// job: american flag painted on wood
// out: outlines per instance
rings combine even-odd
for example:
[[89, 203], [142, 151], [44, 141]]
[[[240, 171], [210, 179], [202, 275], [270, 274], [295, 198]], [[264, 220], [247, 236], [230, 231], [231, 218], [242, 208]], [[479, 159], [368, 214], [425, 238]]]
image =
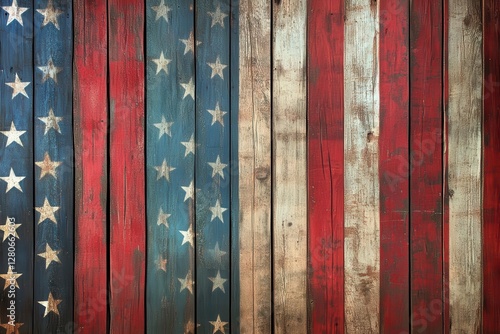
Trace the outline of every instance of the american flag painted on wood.
[[500, 153], [500, 8], [496, 0], [273, 0], [74, 0], [0, 0], [0, 285], [0, 333], [500, 333], [500, 188], [498, 180]]

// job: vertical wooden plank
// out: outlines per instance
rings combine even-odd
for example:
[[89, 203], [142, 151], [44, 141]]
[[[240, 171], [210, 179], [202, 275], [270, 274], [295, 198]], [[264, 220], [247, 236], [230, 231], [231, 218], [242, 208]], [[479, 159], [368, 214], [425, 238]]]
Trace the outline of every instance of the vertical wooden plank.
[[443, 331], [443, 244], [442, 231], [443, 207], [442, 198], [443, 194], [442, 161], [443, 153], [441, 136], [443, 125], [442, 72], [443, 66], [442, 51], [443, 18], [442, 1], [413, 1], [411, 5], [411, 22], [410, 39], [411, 55], [410, 62], [411, 84], [410, 167], [411, 211], [410, 215], [411, 227], [411, 319], [412, 331], [434, 333]]
[[[75, 171], [75, 202], [76, 206], [75, 223], [75, 306], [74, 319], [80, 333], [104, 333], [107, 329], [107, 206], [107, 136], [108, 132], [107, 67], [107, 5], [105, 0], [96, 1], [92, 0], [74, 0], [75, 30], [74, 93]], [[123, 288], [129, 282], [123, 281]]]
[[380, 69], [380, 109], [378, 138], [374, 134], [367, 133], [367, 141], [373, 140], [378, 143], [380, 191], [380, 327], [380, 332], [400, 332], [409, 330], [409, 311], [410, 307], [409, 292], [409, 200], [409, 168], [413, 163], [413, 156], [408, 157], [409, 117], [409, 2], [405, 0], [380, 0], [379, 5], [380, 31], [379, 63]]
[[481, 289], [482, 285], [481, 252], [481, 212], [482, 188], [481, 165], [482, 121], [482, 12], [481, 2], [470, 0], [450, 0], [449, 7], [448, 71], [449, 81], [448, 130], [449, 242], [450, 316], [451, 333], [476, 333], [481, 331]]
[[[144, 67], [143, 46], [144, 24], [144, 3], [131, 0], [110, 0], [108, 4], [109, 36], [110, 134], [110, 291], [110, 323], [111, 333], [138, 333], [145, 331], [144, 308], [145, 264], [145, 209], [144, 130]], [[123, 288], [123, 278], [130, 279], [130, 284]]]
[[347, 0], [345, 12], [345, 56], [344, 74], [345, 104], [344, 117], [345, 125], [344, 144], [345, 160], [344, 164], [345, 228], [345, 310], [346, 332], [380, 332], [379, 316], [380, 312], [379, 302], [380, 296], [380, 232], [379, 171], [379, 63], [379, 48], [378, 5], [374, 2], [363, 0]]
[[[200, 332], [224, 332], [230, 328], [230, 319], [231, 279], [230, 264], [231, 254], [230, 250], [231, 228], [230, 206], [231, 172], [231, 144], [230, 140], [232, 119], [232, 115], [228, 113], [231, 105], [230, 96], [231, 59], [230, 48], [230, 24], [231, 1], [227, 0], [218, 2], [207, 0], [196, 1], [195, 38], [202, 43], [196, 49], [196, 142], [200, 145], [196, 155], [195, 170], [195, 189], [200, 189], [196, 194], [196, 220], [194, 230], [196, 234], [195, 246], [196, 254], [196, 321], [200, 326]], [[194, 232], [192, 228], [182, 232], [185, 241], [189, 239], [189, 234]]]
[[274, 261], [273, 265], [274, 277], [274, 328], [276, 332], [298, 332], [305, 333], [307, 329], [307, 258], [307, 207], [306, 104], [306, 24], [307, 8], [305, 0], [294, 0], [285, 2], [277, 1], [273, 3], [273, 77], [272, 98], [273, 152], [272, 161], [274, 169], [273, 174], [273, 222]]
[[500, 189], [500, 99], [499, 91], [500, 87], [500, 62], [498, 56], [498, 51], [500, 47], [500, 2], [492, 0], [484, 0], [484, 79], [483, 83], [484, 113], [484, 133], [483, 137], [484, 151], [483, 159], [484, 163], [483, 176], [484, 183], [483, 196], [483, 228], [484, 238], [482, 247], [483, 253], [483, 333], [489, 333], [500, 332], [500, 290], [498, 286], [498, 278], [500, 274], [500, 203], [499, 199]]
[[254, 1], [244, 0], [240, 2], [240, 72], [239, 91], [240, 103], [238, 128], [240, 133], [238, 154], [240, 207], [239, 228], [240, 235], [239, 245], [241, 272], [239, 277], [241, 288], [240, 311], [241, 333], [271, 333], [271, 282], [272, 278], [271, 267], [271, 2], [264, 0]]
[[2, 287], [0, 298], [1, 315], [0, 324], [8, 332], [22, 331], [32, 332], [33, 307], [38, 307], [33, 304], [33, 218], [33, 112], [33, 11], [33, 1], [22, 1], [2, 0], [0, 12], [0, 157], [0, 226], [1, 230], [0, 261], [0, 283]]
[[64, 331], [67, 324], [72, 322], [73, 316], [73, 219], [74, 215], [73, 176], [72, 85], [72, 60], [73, 42], [72, 1], [35, 0], [36, 11], [34, 19], [35, 79], [35, 122], [34, 145], [35, 171], [35, 241], [34, 298], [37, 304], [34, 310], [34, 333], [42, 333]]
[[[147, 297], [147, 330], [151, 333], [167, 332], [176, 333], [194, 333], [194, 252], [191, 243], [183, 243], [184, 239], [178, 231], [186, 231], [194, 222], [194, 195], [193, 190], [195, 150], [194, 59], [195, 49], [198, 45], [194, 38], [194, 16], [193, 3], [188, 1], [166, 1], [153, 0], [146, 2], [147, 74], [147, 158], [148, 254]], [[165, 162], [169, 170], [158, 169]], [[166, 61], [161, 62], [162, 54]]]
[[308, 19], [308, 161], [309, 219], [309, 270], [310, 316], [309, 330], [314, 333], [344, 333], [344, 327], [344, 209], [344, 92], [343, 87], [344, 75], [344, 1], [337, 1], [314, 0], [309, 2]]

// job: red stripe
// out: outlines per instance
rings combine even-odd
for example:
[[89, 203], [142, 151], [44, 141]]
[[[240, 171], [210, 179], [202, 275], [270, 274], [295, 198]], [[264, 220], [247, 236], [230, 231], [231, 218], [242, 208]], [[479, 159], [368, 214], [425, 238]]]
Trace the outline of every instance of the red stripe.
[[144, 3], [133, 0], [110, 0], [108, 4], [109, 12], [109, 24], [110, 112], [111, 117], [110, 136], [110, 251], [110, 325], [113, 333], [144, 333], [145, 241], [145, 185], [144, 154], [144, 61], [143, 39], [144, 33]]
[[380, 160], [379, 164], [380, 186], [380, 255], [381, 259], [380, 268], [380, 332], [398, 332], [408, 330], [409, 326], [409, 270], [408, 235], [409, 231], [408, 216], [408, 171], [409, 165], [408, 161], [409, 87], [408, 51], [409, 43], [409, 6], [407, 0], [382, 0], [380, 4], [380, 17], [381, 21], [380, 34], [380, 119], [379, 148]]
[[308, 162], [309, 194], [309, 243], [310, 273], [309, 287], [312, 304], [310, 312], [310, 327], [312, 333], [344, 333], [344, 260], [343, 256], [344, 192], [344, 134], [343, 130], [344, 102], [343, 98], [344, 20], [344, 12], [343, 1], [311, 0], [309, 5], [308, 53], [309, 59], [309, 96], [308, 100], [309, 120], [308, 138], [309, 152]]
[[106, 333], [107, 323], [107, 271], [106, 248], [107, 154], [107, 133], [108, 127], [107, 116], [107, 40], [106, 1], [85, 0], [74, 2], [75, 32], [74, 41], [75, 45], [74, 106], [75, 135], [75, 201], [76, 205], [75, 271], [75, 319], [79, 333]]

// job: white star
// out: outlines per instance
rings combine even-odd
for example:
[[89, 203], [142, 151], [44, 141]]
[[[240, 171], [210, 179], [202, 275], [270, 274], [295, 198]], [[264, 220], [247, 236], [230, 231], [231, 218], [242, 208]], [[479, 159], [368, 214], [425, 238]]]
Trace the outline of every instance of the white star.
[[46, 265], [46, 270], [52, 262], [62, 263], [58, 257], [58, 254], [62, 251], [60, 250], [54, 250], [50, 247], [48, 243], [46, 243], [45, 252], [37, 254], [39, 256], [45, 259]]
[[215, 63], [207, 63], [212, 69], [211, 78], [212, 78], [216, 75], [217, 75], [222, 79], [224, 80], [223, 70], [228, 66], [223, 64], [220, 62], [220, 58], [221, 57], [217, 56]]
[[54, 66], [54, 64], [51, 58], [48, 61], [47, 66], [38, 66], [38, 69], [42, 71], [43, 75], [42, 82], [43, 84], [48, 78], [52, 79], [56, 84], [57, 82], [57, 74], [62, 71], [62, 68]]
[[218, 242], [216, 242], [215, 248], [208, 251], [213, 254], [213, 256], [218, 263], [221, 263], [222, 259], [222, 255], [223, 256], [228, 253], [227, 252], [220, 250]]
[[24, 134], [27, 131], [18, 131], [15, 126], [14, 122], [12, 120], [11, 124], [10, 129], [9, 131], [0, 131], [0, 133], [1, 133], [7, 137], [6, 147], [7, 147], [12, 143], [16, 143], [22, 147], [23, 147], [22, 141], [20, 140], [20, 136]]
[[[190, 32], [188, 39], [180, 39], [180, 40], [185, 46], [184, 55], [191, 51], [192, 52], [194, 53], [195, 49], [195, 44], [193, 32]], [[196, 46], [200, 45], [201, 43], [202, 42], [196, 41]]]
[[218, 154], [216, 161], [217, 162], [211, 163], [209, 162], [208, 164], [212, 167], [213, 171], [212, 172], [212, 177], [215, 177], [216, 174], [219, 174], [224, 180], [224, 176], [223, 169], [228, 166], [225, 164], [221, 163], [220, 158], [220, 157]]
[[158, 139], [159, 139], [165, 134], [171, 137], [172, 137], [171, 130], [171, 126], [175, 123], [173, 122], [166, 122], [165, 118], [163, 115], [160, 123], [154, 123], [154, 126], [158, 128], [159, 130], [159, 135]]
[[185, 158], [188, 154], [192, 153], [194, 156], [195, 152], [195, 148], [196, 146], [194, 138], [194, 134], [192, 134], [189, 141], [185, 142], [181, 142], [182, 145], [185, 146]]
[[170, 181], [170, 172], [176, 169], [167, 165], [166, 159], [164, 159], [162, 163], [162, 165], [154, 167], [158, 173], [157, 174], [157, 180], [160, 180], [163, 176], [168, 181]]
[[2, 7], [9, 15], [6, 25], [8, 25], [15, 20], [18, 21], [23, 27], [23, 23], [22, 14], [30, 8], [20, 7], [18, 7], [17, 0], [13, 0], [11, 6], [4, 6]]
[[4, 193], [8, 193], [12, 188], [15, 188], [22, 192], [24, 192], [23, 191], [19, 183], [26, 177], [22, 176], [16, 176], [12, 168], [11, 167], [9, 175], [10, 176], [0, 177], [0, 179], [6, 182], [7, 183], [6, 192]]
[[156, 74], [157, 75], [163, 70], [167, 75], [169, 74], [168, 69], [168, 65], [171, 61], [170, 59], [166, 59], [164, 56], [164, 54], [162, 50], [160, 56], [160, 57], [156, 59], [151, 60], [157, 65]]
[[185, 91], [184, 92], [183, 98], [184, 100], [187, 96], [191, 96], [191, 97], [194, 101], [195, 97], [195, 85], [192, 78], [191, 77], [188, 83], [180, 83], [180, 84]]
[[185, 195], [184, 202], [188, 200], [189, 199], [193, 199], [194, 201], [194, 185], [192, 180], [189, 185], [186, 187], [181, 186], [181, 188], [185, 191]]
[[191, 247], [194, 247], [194, 235], [192, 229], [192, 225], [190, 225], [187, 231], [179, 231], [183, 236], [183, 240], [181, 245], [183, 245], [186, 243], [190, 243]]
[[54, 299], [51, 293], [49, 293], [48, 300], [46, 301], [38, 301], [38, 303], [45, 307], [45, 310], [44, 317], [48, 315], [50, 312], [54, 312], [55, 314], [59, 316], [58, 305], [63, 301]]
[[46, 135], [50, 129], [53, 129], [59, 133], [61, 133], [59, 125], [59, 122], [63, 120], [63, 117], [56, 117], [54, 114], [53, 109], [50, 109], [48, 113], [48, 117], [38, 117], [38, 119], [44, 123], [45, 123], [45, 128], [44, 135]]
[[167, 228], [169, 228], [168, 221], [167, 221], [171, 214], [165, 213], [164, 212], [162, 209], [163, 208], [160, 208], [158, 216], [157, 223], [158, 226], [163, 225]]
[[228, 113], [224, 111], [221, 111], [220, 107], [219, 102], [217, 102], [215, 108], [215, 110], [207, 110], [212, 116], [212, 121], [211, 125], [213, 125], [217, 122], [219, 122], [223, 127], [224, 125], [224, 123], [223, 116]]
[[165, 5], [164, 0], [161, 0], [159, 5], [158, 6], [154, 6], [150, 7], [155, 11], [156, 11], [156, 16], [155, 21], [159, 20], [162, 16], [168, 24], [169, 21], [168, 16], [168, 14], [169, 12], [173, 10], [169, 8], [169, 7]]
[[45, 152], [44, 156], [44, 160], [42, 161], [35, 162], [35, 165], [41, 168], [40, 179], [47, 175], [52, 175], [56, 180], [57, 178], [57, 173], [56, 168], [60, 166], [63, 162], [52, 161], [48, 152]]
[[31, 83], [29, 82], [22, 82], [19, 78], [17, 72], [15, 75], [15, 80], [14, 82], [6, 83], [5, 84], [13, 89], [12, 98], [13, 99], [19, 94], [21, 94], [28, 98], [29, 98], [28, 94], [26, 93], [25, 88]]
[[11, 223], [11, 218], [7, 217], [6, 223], [4, 225], [0, 225], [0, 231], [3, 231], [3, 238], [2, 242], [4, 242], [9, 236], [13, 236], [19, 239], [19, 236], [16, 230], [22, 225], [20, 224], [15, 224]]
[[63, 13], [63, 11], [54, 8], [52, 0], [49, 0], [46, 8], [44, 9], [37, 9], [37, 12], [43, 15], [44, 16], [44, 20], [43, 21], [42, 26], [46, 26], [47, 24], [52, 23], [58, 30], [60, 29], [58, 23], [57, 17]]
[[213, 333], [214, 334], [219, 331], [224, 334], [225, 334], [225, 331], [224, 326], [228, 324], [228, 322], [225, 322], [221, 321], [220, 316], [219, 314], [216, 321], [209, 321], [212, 326], [214, 326]]
[[220, 273], [220, 269], [217, 273], [216, 277], [209, 277], [209, 278], [213, 283], [212, 292], [213, 292], [218, 288], [225, 294], [224, 283], [228, 280], [226, 279], [221, 278]]
[[[7, 273], [5, 274], [0, 275], [1, 278], [5, 280], [4, 289], [5, 290], [9, 288], [10, 286], [14, 286], [19, 289], [20, 288], [18, 284], [17, 279], [23, 274], [18, 274], [17, 272], [13, 272], [12, 268], [14, 268], [10, 265], [9, 264]], [[7, 333], [13, 333], [15, 332], [11, 332], [7, 331]]]
[[217, 200], [215, 206], [209, 208], [212, 213], [211, 221], [212, 221], [216, 218], [218, 218], [223, 224], [224, 222], [223, 217], [223, 213], [228, 210], [226, 209], [228, 208], [222, 208], [219, 200]]
[[215, 27], [213, 26], [219, 23], [221, 27], [224, 28], [224, 18], [228, 16], [228, 15], [221, 12], [220, 5], [217, 5], [216, 11], [214, 12], [208, 12], [212, 19], [211, 27]]
[[51, 206], [47, 198], [44, 198], [44, 203], [42, 207], [35, 207], [35, 210], [40, 213], [40, 217], [38, 223], [39, 224], [48, 219], [57, 225], [57, 221], [54, 214], [59, 210], [59, 207], [55, 206]]
[[193, 287], [194, 281], [193, 283], [192, 277], [191, 270], [189, 270], [185, 278], [178, 278], [178, 279], [181, 284], [180, 291], [181, 293], [184, 289], [188, 289], [191, 294], [193, 294]]

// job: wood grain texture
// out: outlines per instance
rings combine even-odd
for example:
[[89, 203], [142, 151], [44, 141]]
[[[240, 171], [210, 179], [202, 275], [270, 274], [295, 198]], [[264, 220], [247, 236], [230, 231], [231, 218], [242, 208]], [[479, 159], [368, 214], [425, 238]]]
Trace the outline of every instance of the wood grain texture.
[[81, 334], [102, 332], [107, 330], [107, 196], [108, 183], [107, 162], [108, 101], [107, 72], [107, 10], [106, 1], [84, 0], [86, 1], [74, 0], [75, 21], [74, 28], [74, 111], [75, 157], [75, 275], [74, 320]]
[[272, 121], [273, 149], [272, 162], [274, 167], [272, 185], [273, 195], [274, 289], [274, 331], [280, 333], [305, 333], [307, 329], [307, 261], [305, 254], [307, 254], [307, 184], [306, 89], [306, 22], [307, 6], [304, 0], [283, 1], [275, 1], [273, 5], [273, 69], [272, 106], [273, 110]]
[[272, 294], [271, 247], [271, 5], [269, 1], [263, 0], [254, 1], [244, 0], [240, 2], [240, 14], [239, 27], [242, 36], [239, 41], [240, 53], [239, 105], [238, 126], [240, 136], [238, 153], [239, 175], [239, 197], [240, 205], [239, 228], [240, 275], [239, 279], [241, 288], [240, 311], [241, 333], [271, 333], [271, 298]]
[[498, 286], [498, 279], [500, 275], [500, 203], [499, 199], [500, 193], [500, 96], [500, 61], [498, 57], [498, 51], [500, 47], [500, 5], [498, 1], [484, 0], [484, 15], [484, 64], [483, 95], [484, 103], [483, 134], [483, 178], [484, 182], [483, 195], [483, 302], [483, 333], [495, 333], [500, 332], [500, 290]]
[[379, 27], [377, 3], [364, 0], [347, 0], [345, 9], [344, 74], [345, 103], [344, 120], [346, 125], [344, 131], [345, 172], [344, 176], [345, 234], [344, 244], [345, 250], [345, 312], [346, 332], [380, 332], [380, 305], [380, 216], [379, 153], [378, 141], [379, 133]]
[[414, 155], [408, 157], [409, 145], [408, 141], [409, 133], [409, 6], [408, 0], [380, 0], [379, 5], [380, 33], [379, 61], [380, 71], [380, 113], [378, 141], [379, 149], [380, 215], [380, 332], [400, 332], [409, 330], [409, 317], [410, 301], [408, 292], [410, 288], [409, 281], [410, 272], [409, 255], [409, 182], [408, 177], [415, 159]]
[[308, 226], [309, 250], [309, 302], [311, 306], [309, 312], [309, 331], [313, 333], [344, 333], [344, 327], [344, 211], [344, 85], [344, 1], [333, 1], [315, 0], [309, 2], [308, 13], [308, 135], [308, 184], [309, 222]]
[[481, 239], [482, 234], [481, 217], [482, 184], [481, 173], [482, 115], [482, 19], [481, 2], [470, 0], [450, 0], [449, 7], [448, 72], [449, 81], [448, 132], [449, 240], [450, 317], [451, 333], [476, 333], [481, 331], [481, 302], [482, 298]]
[[410, 248], [411, 258], [411, 325], [413, 331], [429, 333], [441, 332], [443, 328], [443, 251], [442, 226], [443, 194], [442, 161], [443, 155], [441, 135], [443, 124], [442, 109], [443, 105], [442, 90], [443, 82], [442, 78], [443, 64], [442, 54], [443, 14], [441, 1], [413, 1], [411, 9], [411, 52], [410, 65], [411, 80], [410, 137], [411, 162], [410, 169], [411, 211], [410, 215], [411, 227], [411, 244]]
[[[34, 299], [37, 304], [34, 309], [34, 333], [51, 333], [67, 330], [67, 324], [73, 321], [73, 238], [74, 198], [73, 169], [72, 72], [73, 37], [72, 0], [63, 0], [55, 2], [44, 0], [36, 0], [34, 5], [37, 11], [34, 18], [34, 52], [35, 78], [34, 105], [35, 111], [34, 144], [35, 176], [35, 234]], [[60, 11], [55, 20], [49, 23], [43, 14], [48, 10]], [[59, 302], [53, 309], [40, 303], [51, 298]], [[57, 252], [54, 258], [50, 258], [50, 250]], [[49, 161], [55, 162], [51, 167]]]
[[109, 56], [110, 140], [110, 259], [109, 268], [110, 292], [109, 301], [111, 333], [143, 333], [145, 326], [144, 312], [145, 260], [145, 227], [146, 217], [145, 213], [144, 126], [144, 58], [143, 54], [144, 18], [144, 4], [133, 0], [109, 0], [108, 6]]

